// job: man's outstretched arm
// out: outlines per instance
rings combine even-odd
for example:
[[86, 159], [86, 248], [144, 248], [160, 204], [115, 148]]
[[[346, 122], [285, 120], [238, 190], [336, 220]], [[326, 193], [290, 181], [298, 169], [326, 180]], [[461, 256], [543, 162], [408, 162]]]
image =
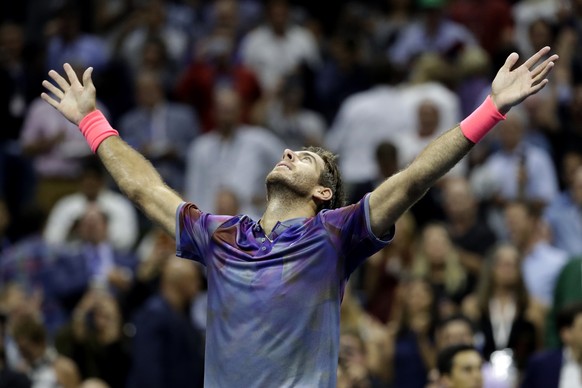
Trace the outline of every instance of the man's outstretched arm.
[[543, 88], [548, 82], [546, 77], [557, 59], [558, 55], [552, 55], [537, 66], [536, 63], [550, 51], [550, 47], [545, 47], [528, 59], [524, 64], [512, 70], [518, 59], [518, 54], [512, 53], [498, 72], [492, 84], [491, 98], [473, 114], [459, 125], [451, 129], [429, 144], [407, 168], [389, 178], [373, 191], [370, 198], [370, 212], [372, 231], [379, 236], [385, 235], [401, 214], [422, 197], [431, 186], [465, 156], [479, 139], [483, 137], [509, 109]]
[[42, 93], [41, 97], [66, 117], [71, 122], [81, 127], [84, 134], [93, 150], [99, 157], [121, 190], [153, 221], [161, 226], [171, 235], [175, 236], [175, 213], [182, 200], [176, 193], [165, 184], [150, 162], [121, 139], [100, 113], [96, 111], [96, 91], [91, 79], [92, 67], [84, 71], [82, 84], [69, 64], [65, 64], [64, 67], [68, 80], [59, 75], [56, 71], [51, 70], [48, 75], [57, 83], [58, 87], [47, 81], [43, 81], [43, 86], [54, 95]]

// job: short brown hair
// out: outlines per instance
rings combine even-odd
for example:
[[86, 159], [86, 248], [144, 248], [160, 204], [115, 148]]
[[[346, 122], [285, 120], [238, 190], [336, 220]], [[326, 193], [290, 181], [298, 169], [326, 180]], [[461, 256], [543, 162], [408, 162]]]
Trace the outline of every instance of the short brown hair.
[[318, 212], [324, 209], [335, 209], [344, 206], [345, 202], [345, 197], [342, 180], [337, 161], [338, 157], [333, 153], [321, 147], [310, 146], [303, 149], [306, 151], [312, 152], [318, 155], [323, 159], [325, 167], [319, 179], [319, 184], [332, 190], [332, 198], [318, 205], [317, 212]]

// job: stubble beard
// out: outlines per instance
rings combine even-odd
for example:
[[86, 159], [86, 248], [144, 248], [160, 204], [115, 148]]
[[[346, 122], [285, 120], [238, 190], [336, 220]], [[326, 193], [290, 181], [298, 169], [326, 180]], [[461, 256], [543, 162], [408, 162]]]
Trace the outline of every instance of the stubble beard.
[[296, 182], [290, 177], [284, 176], [274, 171], [268, 174], [265, 181], [267, 190], [267, 198], [270, 200], [278, 198], [290, 203], [302, 198], [309, 196], [309, 192], [306, 190], [302, 190], [302, 187], [299, 183], [301, 182]]

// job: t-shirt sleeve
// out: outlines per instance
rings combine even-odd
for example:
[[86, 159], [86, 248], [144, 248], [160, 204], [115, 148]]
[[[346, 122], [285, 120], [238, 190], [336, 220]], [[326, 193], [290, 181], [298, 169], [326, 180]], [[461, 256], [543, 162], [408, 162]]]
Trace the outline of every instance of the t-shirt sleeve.
[[352, 273], [364, 260], [390, 243], [394, 235], [395, 230], [394, 225], [385, 236], [376, 236], [372, 231], [370, 222], [369, 205], [369, 193], [361, 200], [355, 204], [332, 210], [325, 210], [320, 213], [323, 222], [339, 252], [339, 255], [344, 258], [346, 267], [346, 276]]
[[211, 238], [215, 230], [231, 216], [219, 216], [200, 211], [197, 206], [191, 203], [185, 202], [178, 207], [176, 214], [176, 256], [194, 260], [206, 265], [206, 259], [209, 255]]

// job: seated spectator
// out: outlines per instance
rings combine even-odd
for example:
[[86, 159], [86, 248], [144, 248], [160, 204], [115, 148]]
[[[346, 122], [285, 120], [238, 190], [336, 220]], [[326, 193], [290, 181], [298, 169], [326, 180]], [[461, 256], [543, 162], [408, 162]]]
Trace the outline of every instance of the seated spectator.
[[129, 341], [122, 331], [123, 322], [118, 302], [109, 294], [101, 290], [90, 289], [83, 297], [74, 310], [71, 323], [62, 329], [55, 340], [57, 349], [59, 353], [72, 359], [78, 367], [82, 379], [99, 378], [112, 387], [125, 387], [130, 363]]
[[508, 204], [505, 208], [505, 219], [510, 241], [518, 250], [521, 257], [521, 271], [529, 294], [545, 306], [549, 306], [557, 278], [562, 268], [570, 258], [566, 252], [554, 247], [548, 243], [546, 233], [540, 219], [539, 209], [534, 205], [517, 201]]
[[424, 387], [427, 382], [428, 372], [435, 366], [436, 356], [434, 346], [434, 328], [437, 315], [434, 295], [430, 284], [425, 280], [417, 278], [401, 284], [398, 303], [395, 313], [395, 323], [394, 350], [390, 352], [391, 358], [387, 364], [392, 376], [392, 386], [402, 388], [409, 388]]
[[187, 312], [193, 299], [199, 291], [201, 273], [199, 267], [191, 261], [174, 258], [166, 263], [162, 276], [159, 293], [150, 298], [133, 319], [136, 331], [133, 341], [132, 360], [128, 387], [133, 388], [181, 387], [202, 386], [204, 365], [202, 336], [192, 324]]
[[490, 263], [484, 269], [478, 288], [478, 293], [467, 297], [463, 302], [464, 312], [476, 322], [484, 338], [483, 349], [483, 355], [486, 360], [490, 360], [493, 353], [500, 350], [510, 349], [515, 363], [522, 370], [528, 358], [537, 349], [545, 312], [539, 304], [528, 295], [521, 275], [519, 254], [516, 248], [508, 244], [497, 246], [492, 255]]
[[33, 388], [49, 387], [58, 386], [64, 388], [74, 388], [78, 387], [80, 380], [79, 373], [75, 364], [72, 360], [57, 353], [55, 349], [49, 345], [45, 330], [40, 321], [35, 317], [31, 315], [21, 315], [12, 326], [12, 335], [25, 362], [26, 374], [31, 379]]
[[108, 223], [108, 239], [116, 249], [125, 250], [131, 249], [135, 244], [138, 233], [138, 224], [137, 215], [134, 207], [126, 197], [111, 190], [106, 187], [106, 173], [100, 162], [96, 159], [91, 158], [85, 162], [78, 191], [63, 198], [56, 203], [49, 215], [44, 231], [44, 238], [50, 245], [57, 246], [64, 244], [70, 240], [75, 224], [91, 204], [96, 204], [107, 215]]
[[367, 357], [366, 347], [364, 342], [357, 332], [345, 331], [340, 333], [339, 354], [337, 385], [338, 388], [353, 388], [357, 387], [380, 388], [385, 386], [370, 370]]
[[285, 75], [297, 69], [302, 64], [306, 64], [313, 69], [320, 65], [320, 56], [317, 42], [311, 32], [305, 27], [292, 24], [289, 15], [289, 5], [287, 0], [270, 0], [266, 7], [267, 23], [248, 33], [241, 42], [240, 55], [243, 63], [254, 71], [258, 78], [262, 89], [267, 93], [272, 93]]
[[439, 314], [443, 317], [455, 312], [462, 299], [466, 296], [470, 289], [468, 289], [467, 274], [460, 261], [459, 254], [451, 242], [449, 235], [444, 226], [437, 224], [429, 224], [422, 231], [419, 244], [420, 248], [413, 259], [412, 268], [412, 274], [417, 277], [423, 277], [430, 283], [434, 294], [436, 303], [439, 307]]
[[67, 63], [76, 64], [83, 67], [91, 66], [98, 70], [102, 69], [106, 64], [108, 60], [108, 51], [104, 41], [98, 36], [85, 33], [81, 30], [81, 17], [80, 8], [77, 2], [68, 0], [58, 11], [57, 17], [53, 22], [56, 27], [54, 30], [54, 35], [49, 37], [46, 58], [46, 69], [53, 69], [62, 67], [62, 63]]
[[481, 370], [483, 361], [480, 354], [474, 346], [462, 344], [449, 347], [441, 351], [438, 356], [438, 368], [441, 378], [442, 386], [446, 388], [455, 388], [482, 387], [483, 379]]
[[[236, 61], [234, 57], [235, 38], [232, 31], [224, 30], [215, 30], [204, 42], [196, 59], [191, 62], [180, 76], [175, 89], [175, 94], [178, 100], [194, 107], [198, 113], [200, 117], [202, 131], [207, 132], [214, 129], [216, 125], [214, 92], [219, 88], [230, 87], [241, 97], [241, 121], [248, 124], [251, 120], [251, 110], [254, 104], [261, 97], [261, 88], [255, 74], [251, 69]], [[227, 4], [224, 0], [222, 3]]]
[[486, 159], [485, 163], [472, 171], [471, 179], [475, 192], [479, 198], [490, 202], [490, 209], [488, 222], [501, 238], [506, 238], [507, 230], [503, 222], [502, 212], [504, 205], [513, 200], [525, 200], [532, 203], [539, 208], [543, 208], [553, 200], [558, 193], [558, 182], [556, 172], [551, 158], [547, 152], [541, 148], [526, 143], [524, 139], [526, 119], [522, 111], [516, 110], [509, 113], [506, 120], [499, 124], [502, 128], [496, 133], [499, 138], [501, 148]]
[[464, 47], [477, 45], [477, 41], [471, 32], [463, 26], [446, 18], [444, 8], [446, 1], [440, 0], [423, 0], [418, 2], [421, 12], [419, 20], [413, 22], [399, 34], [398, 38], [389, 51], [390, 58], [396, 63], [402, 66], [408, 66], [412, 64], [419, 54], [426, 53], [435, 53], [447, 58], [455, 58]]
[[555, 198], [545, 210], [544, 218], [547, 222], [550, 229], [552, 242], [554, 246], [565, 251], [571, 256], [577, 256], [582, 255], [582, 212], [579, 210], [582, 209], [582, 163], [580, 163], [566, 183], [567, 187], [560, 195]]
[[173, 103], [166, 100], [160, 74], [144, 71], [138, 74], [137, 78], [136, 93], [137, 107], [120, 117], [118, 129], [128, 144], [137, 150], [150, 160], [162, 177], [170, 186], [178, 191], [182, 190], [184, 184], [183, 180], [185, 160], [187, 148], [198, 132], [198, 123], [194, 113], [190, 107], [180, 104]]
[[563, 346], [558, 349], [546, 350], [531, 357], [526, 368], [521, 386], [524, 388], [556, 388], [563, 387], [574, 388], [582, 386], [581, 379], [581, 372], [580, 360], [582, 357], [582, 304], [579, 302], [565, 306], [559, 313], [556, 318], [556, 323]]
[[7, 248], [10, 246], [9, 237], [8, 239], [7, 233], [11, 220], [9, 211], [4, 200], [0, 196], [0, 255]]
[[[364, 277], [362, 287], [367, 297], [366, 304], [366, 310], [373, 316], [386, 324], [391, 320], [396, 301], [398, 286], [401, 280], [405, 279], [410, 272], [410, 267], [412, 263], [416, 226], [410, 213], [406, 213], [396, 221], [397, 233], [390, 244], [369, 258], [365, 263]], [[353, 276], [351, 282], [355, 280]]]
[[111, 290], [119, 296], [128, 291], [133, 280], [133, 274], [136, 264], [136, 260], [132, 253], [117, 251], [108, 239], [108, 231], [107, 216], [96, 206], [87, 207], [85, 212], [80, 219], [77, 227], [78, 239], [67, 245], [58, 259], [53, 265], [51, 273], [51, 287], [65, 309], [71, 311], [89, 287], [103, 288]]
[[282, 81], [281, 87], [277, 94], [266, 101], [264, 106], [257, 110], [262, 110], [260, 122], [267, 128], [274, 132], [285, 144], [289, 149], [301, 149], [308, 146], [322, 146], [326, 125], [322, 116], [318, 113], [307, 109], [303, 107], [305, 90], [303, 83], [299, 75], [292, 74], [285, 77]]
[[7, 364], [5, 353], [4, 339], [6, 334], [5, 331], [5, 323], [6, 316], [0, 313], [0, 388], [31, 388], [31, 382], [26, 375], [10, 368]]
[[496, 236], [485, 221], [483, 220], [479, 211], [478, 202], [468, 181], [462, 177], [449, 177], [443, 182], [442, 199], [444, 212], [446, 216], [445, 225], [452, 241], [459, 253], [461, 262], [465, 268], [473, 277], [472, 282], [479, 274], [486, 255], [492, 248], [496, 240]]
[[575, 302], [582, 300], [582, 287], [579, 286], [582, 284], [582, 256], [571, 259], [561, 270], [555, 285], [551, 307], [547, 317], [545, 339], [544, 344], [546, 348], [558, 348], [561, 344], [559, 331], [556, 325], [557, 316], [560, 311], [567, 306]]

